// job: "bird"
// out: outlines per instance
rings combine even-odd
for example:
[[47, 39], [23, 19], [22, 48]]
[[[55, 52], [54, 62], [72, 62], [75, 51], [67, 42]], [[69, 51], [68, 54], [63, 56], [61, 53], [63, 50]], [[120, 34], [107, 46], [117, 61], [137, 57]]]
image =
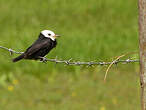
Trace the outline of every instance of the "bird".
[[46, 59], [44, 59], [47, 54], [54, 48], [56, 47], [57, 43], [56, 38], [60, 37], [60, 35], [56, 35], [53, 31], [49, 30], [44, 30], [42, 31], [41, 31], [39, 35], [37, 40], [29, 47], [26, 50], [26, 51], [19, 56], [13, 59], [12, 58], [12, 62], [17, 62], [23, 59], [36, 60], [44, 61]]

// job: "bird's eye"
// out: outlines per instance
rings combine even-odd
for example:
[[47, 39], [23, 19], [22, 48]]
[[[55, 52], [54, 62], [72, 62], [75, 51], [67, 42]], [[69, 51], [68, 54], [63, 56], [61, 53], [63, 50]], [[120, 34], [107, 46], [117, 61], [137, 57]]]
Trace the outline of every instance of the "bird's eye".
[[50, 32], [48, 35], [51, 36]]

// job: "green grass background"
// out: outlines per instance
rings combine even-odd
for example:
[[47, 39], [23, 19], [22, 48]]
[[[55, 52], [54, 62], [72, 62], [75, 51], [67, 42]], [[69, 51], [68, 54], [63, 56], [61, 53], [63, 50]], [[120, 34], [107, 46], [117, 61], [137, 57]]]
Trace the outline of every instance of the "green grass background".
[[[115, 57], [128, 52], [138, 52], [138, 17], [137, 0], [125, 1], [127, 0], [58, 0], [8, 0], [10, 1], [0, 0], [0, 45], [5, 46], [20, 51], [24, 51], [37, 37], [42, 30], [47, 29], [52, 30], [56, 33], [61, 35], [62, 37], [58, 39], [58, 46], [50, 52], [47, 57], [50, 58], [55, 58], [56, 56], [60, 59], [68, 59], [73, 58], [73, 60], [88, 61], [108, 61]], [[21, 61], [17, 63], [12, 63], [10, 60], [18, 55], [15, 54], [11, 57], [8, 52], [1, 49], [0, 54], [0, 109], [7, 110], [59, 110], [102, 110], [136, 110], [140, 109], [139, 75], [139, 64], [132, 64], [113, 66], [108, 75], [107, 83], [102, 82], [107, 66], [84, 67], [66, 66], [59, 64], [55, 65], [54, 63], [49, 62], [45, 64], [35, 61]], [[138, 54], [134, 55], [130, 55], [129, 57], [138, 58]], [[18, 84], [13, 83], [15, 79], [18, 81]], [[7, 89], [11, 86], [12, 90]]]

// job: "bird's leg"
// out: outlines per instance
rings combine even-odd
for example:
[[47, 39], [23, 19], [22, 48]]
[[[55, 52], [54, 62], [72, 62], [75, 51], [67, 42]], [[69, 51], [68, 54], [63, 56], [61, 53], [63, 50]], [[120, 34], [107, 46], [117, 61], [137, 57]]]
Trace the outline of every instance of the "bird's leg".
[[44, 63], [48, 62], [47, 61], [47, 58], [45, 57], [39, 57], [40, 61]]

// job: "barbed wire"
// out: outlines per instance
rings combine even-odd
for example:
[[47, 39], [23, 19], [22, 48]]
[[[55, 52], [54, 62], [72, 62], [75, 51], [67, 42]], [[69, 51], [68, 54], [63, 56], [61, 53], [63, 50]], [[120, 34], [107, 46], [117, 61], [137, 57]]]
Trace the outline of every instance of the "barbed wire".
[[[86, 61], [88, 62], [84, 61], [72, 61], [72, 58], [71, 58], [68, 60], [61, 60], [57, 59], [57, 57], [54, 59], [50, 59], [43, 57], [43, 61], [46, 62], [50, 61], [51, 62], [55, 62], [57, 65], [57, 63], [61, 63], [67, 65], [79, 65], [77, 66], [83, 65], [88, 66], [99, 65], [103, 66], [102, 65], [119, 64], [120, 63], [124, 64], [138, 62], [140, 61], [137, 59], [131, 59], [131, 58], [123, 60], [117, 59], [119, 60], [109, 61], [98, 61], [100, 62], [92, 61]], [[0, 48], [6, 50], [10, 52], [10, 55], [14, 54], [12, 53], [21, 54], [25, 52], [20, 52], [13, 50], [13, 49], [1, 46], [0, 47]]]
[[1, 46], [0, 47], [0, 48], [6, 50], [10, 52], [10, 55], [14, 54], [12, 53], [21, 54], [25, 52], [18, 52], [14, 50], [13, 50], [10, 48], [5, 47]]

